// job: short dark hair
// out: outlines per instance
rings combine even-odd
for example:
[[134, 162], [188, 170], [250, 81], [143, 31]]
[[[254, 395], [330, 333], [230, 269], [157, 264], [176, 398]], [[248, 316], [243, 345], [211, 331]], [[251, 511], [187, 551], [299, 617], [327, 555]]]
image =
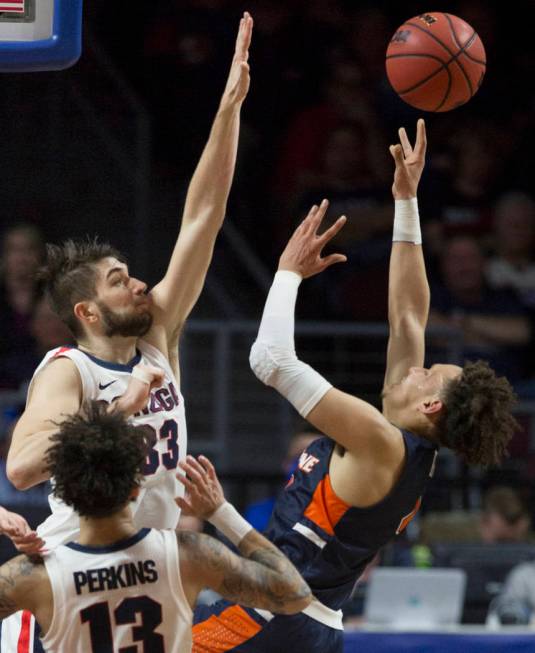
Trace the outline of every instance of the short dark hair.
[[460, 376], [447, 384], [442, 397], [445, 409], [442, 413], [436, 425], [436, 431], [440, 444], [452, 449], [459, 454], [468, 464], [497, 465], [507, 453], [507, 445], [519, 426], [512, 414], [512, 409], [516, 401], [516, 397], [510, 384], [504, 377], [498, 377], [486, 361], [467, 362]]
[[96, 290], [97, 273], [94, 264], [107, 257], [113, 257], [126, 264], [126, 259], [121, 253], [108, 243], [101, 243], [95, 238], [88, 238], [81, 241], [67, 240], [61, 245], [46, 244], [46, 264], [39, 270], [38, 278], [44, 282], [45, 288], [53, 309], [71, 330], [75, 337], [79, 337], [83, 334], [81, 325], [74, 314], [73, 308], [77, 302], [91, 299], [95, 296]]
[[139, 484], [146, 455], [149, 437], [146, 427], [131, 425], [119, 411], [109, 412], [108, 403], [94, 401], [84, 405], [82, 412], [68, 418], [59, 425], [59, 431], [51, 437], [51, 447], [47, 450], [45, 459], [47, 468], [54, 480], [54, 494], [66, 504], [73, 507], [81, 516], [96, 517], [109, 516], [122, 509], [128, 502], [134, 487]]

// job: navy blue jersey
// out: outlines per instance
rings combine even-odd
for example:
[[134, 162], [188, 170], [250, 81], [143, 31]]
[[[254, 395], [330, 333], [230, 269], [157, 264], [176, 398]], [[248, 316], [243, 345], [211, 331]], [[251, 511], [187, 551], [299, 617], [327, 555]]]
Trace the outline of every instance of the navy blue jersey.
[[401, 431], [405, 445], [406, 457], [403, 470], [397, 483], [388, 495], [375, 505], [365, 508], [353, 507], [337, 497], [332, 488], [329, 475], [329, 465], [336, 443], [328, 437], [322, 437], [312, 443], [301, 456], [297, 469], [277, 501], [265, 535], [288, 556], [311, 587], [313, 594], [325, 605], [335, 610], [340, 609], [350, 595], [357, 579], [380, 548], [403, 530], [418, 511], [426, 484], [433, 471], [436, 448], [434, 444], [407, 431]]

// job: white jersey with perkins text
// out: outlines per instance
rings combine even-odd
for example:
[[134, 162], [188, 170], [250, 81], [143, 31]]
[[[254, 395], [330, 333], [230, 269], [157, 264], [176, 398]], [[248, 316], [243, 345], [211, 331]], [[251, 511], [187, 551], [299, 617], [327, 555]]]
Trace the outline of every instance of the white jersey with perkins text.
[[[129, 419], [133, 424], [149, 426], [154, 432], [155, 444], [148, 454], [144, 470], [144, 478], [138, 499], [132, 505], [135, 527], [176, 528], [180, 511], [174, 501], [174, 496], [183, 496], [183, 488], [175, 478], [178, 462], [186, 456], [187, 438], [184, 401], [169, 362], [163, 354], [153, 346], [141, 340], [137, 344], [137, 353], [134, 359], [127, 364], [116, 364], [101, 360], [77, 348], [60, 347], [48, 352], [34, 374], [34, 378], [53, 358], [66, 357], [74, 362], [80, 375], [82, 384], [82, 401], [99, 400], [110, 402], [125, 393], [132, 369], [138, 363], [147, 363], [163, 369], [166, 375], [161, 387], [152, 391], [146, 408]], [[48, 501], [53, 514], [37, 529], [39, 536], [45, 540], [47, 549], [77, 538], [79, 531], [79, 519], [75, 512], [51, 494]]]
[[[150, 426], [155, 436], [155, 444], [147, 456], [142, 487], [138, 497], [131, 505], [136, 528], [148, 527], [162, 529], [175, 529], [180, 513], [173, 497], [183, 495], [184, 490], [175, 477], [178, 462], [186, 457], [187, 437], [184, 403], [178, 384], [167, 358], [157, 348], [142, 340], [138, 340], [136, 356], [127, 364], [117, 364], [101, 360], [74, 347], [58, 347], [48, 352], [34, 373], [28, 392], [30, 397], [33, 381], [38, 373], [56, 357], [67, 357], [73, 361], [80, 375], [82, 386], [82, 401], [99, 400], [110, 402], [125, 392], [134, 366], [139, 363], [146, 363], [162, 368], [166, 374], [161, 387], [152, 391], [149, 402], [144, 410], [130, 418], [134, 424]], [[42, 649], [35, 620], [29, 612], [19, 612], [0, 622], [0, 653], [41, 653]], [[48, 499], [52, 513], [37, 529], [39, 536], [45, 540], [47, 550], [76, 539], [79, 534], [79, 517], [73, 510], [51, 494]]]
[[43, 558], [52, 587], [54, 608], [50, 627], [40, 642], [48, 653], [100, 653], [118, 651], [144, 651], [148, 653], [190, 653], [192, 644], [192, 611], [186, 598], [180, 578], [178, 546], [175, 531], [169, 530], [141, 529], [136, 535], [108, 547], [91, 547], [73, 543], [58, 547]]

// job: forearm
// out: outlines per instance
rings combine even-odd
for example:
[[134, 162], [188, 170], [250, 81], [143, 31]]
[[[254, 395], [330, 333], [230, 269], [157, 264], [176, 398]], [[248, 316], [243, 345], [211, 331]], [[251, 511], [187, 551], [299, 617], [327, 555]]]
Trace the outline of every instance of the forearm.
[[233, 178], [236, 161], [240, 124], [240, 105], [221, 105], [214, 120], [208, 140], [189, 186], [184, 209], [184, 221], [204, 218], [218, 222], [223, 220], [225, 209]]
[[[255, 570], [253, 566], [249, 571], [251, 577], [256, 579], [255, 584], [263, 589], [262, 603], [265, 608], [279, 612], [290, 613], [303, 609], [310, 603], [311, 597], [310, 589], [288, 558], [273, 544], [250, 525], [235, 509], [231, 504], [225, 501], [208, 520], [219, 530], [238, 548], [243, 557], [259, 566]], [[232, 594], [234, 582], [227, 575], [226, 582], [226, 590]], [[240, 583], [242, 593], [238, 600], [247, 603], [247, 598], [243, 593], [243, 583]], [[258, 606], [257, 599], [251, 599], [248, 604]]]
[[[253, 530], [243, 539], [238, 548], [243, 556], [268, 569], [273, 573], [272, 587], [278, 586], [280, 595], [284, 602], [284, 612], [292, 612], [297, 609], [302, 609], [308, 605], [312, 597], [311, 590], [292, 563], [279, 549], [257, 531]], [[271, 609], [278, 609], [276, 605]]]
[[425, 327], [428, 318], [430, 301], [430, 293], [421, 244], [418, 209], [415, 197], [413, 200], [397, 200], [393, 241], [390, 260], [389, 279], [388, 312], [390, 327], [394, 330], [403, 325], [407, 318], [414, 320], [421, 326]]
[[50, 438], [58, 429], [50, 429], [25, 436], [23, 441], [16, 446], [12, 445], [8, 453], [6, 470], [8, 479], [19, 490], [26, 490], [50, 478], [48, 471], [46, 469], [45, 458], [46, 452], [50, 446]]
[[295, 352], [294, 337], [294, 320], [295, 306], [300, 278], [295, 272], [279, 271], [276, 275], [267, 298], [257, 338], [251, 349], [250, 364], [255, 375], [264, 383], [274, 388], [290, 401], [296, 410], [305, 418], [332, 386], [329, 382], [309, 366], [298, 359]]

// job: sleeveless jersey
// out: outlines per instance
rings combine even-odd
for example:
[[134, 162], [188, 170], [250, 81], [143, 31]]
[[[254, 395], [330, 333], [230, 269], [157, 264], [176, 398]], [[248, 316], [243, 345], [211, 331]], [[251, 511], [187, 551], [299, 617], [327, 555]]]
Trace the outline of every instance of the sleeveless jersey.
[[366, 508], [355, 508], [341, 500], [333, 491], [329, 475], [329, 464], [336, 443], [329, 438], [322, 437], [312, 443], [300, 457], [298, 468], [277, 501], [265, 535], [288, 556], [309, 584], [315, 597], [323, 604], [335, 610], [340, 609], [350, 595], [358, 578], [380, 548], [403, 530], [418, 511], [427, 481], [433, 472], [436, 449], [433, 443], [402, 430], [406, 453], [405, 465], [398, 481], [389, 494], [378, 503]]
[[[59, 347], [48, 352], [34, 374], [34, 378], [55, 357], [66, 357], [73, 361], [81, 377], [83, 400], [99, 400], [110, 402], [125, 393], [133, 366], [140, 362], [150, 364], [162, 368], [166, 374], [161, 387], [152, 391], [146, 409], [129, 418], [133, 423], [150, 427], [154, 434], [154, 444], [148, 455], [144, 469], [144, 480], [138, 497], [131, 507], [136, 527], [176, 528], [180, 512], [174, 501], [174, 496], [183, 496], [183, 488], [175, 477], [178, 462], [186, 457], [187, 440], [184, 401], [169, 363], [161, 351], [140, 339], [137, 344], [137, 355], [127, 364], [116, 364], [101, 360], [77, 348]], [[48, 499], [52, 513], [37, 529], [39, 536], [45, 540], [48, 549], [77, 538], [79, 531], [79, 518], [73, 510], [51, 494]]]
[[192, 644], [191, 635], [192, 611], [184, 593], [180, 577], [179, 554], [175, 532], [170, 530], [141, 529], [136, 535], [108, 547], [92, 547], [71, 543], [58, 547], [43, 558], [51, 584], [54, 608], [50, 628], [41, 641], [46, 653], [100, 653], [116, 651], [146, 651], [152, 653], [190, 653]]

